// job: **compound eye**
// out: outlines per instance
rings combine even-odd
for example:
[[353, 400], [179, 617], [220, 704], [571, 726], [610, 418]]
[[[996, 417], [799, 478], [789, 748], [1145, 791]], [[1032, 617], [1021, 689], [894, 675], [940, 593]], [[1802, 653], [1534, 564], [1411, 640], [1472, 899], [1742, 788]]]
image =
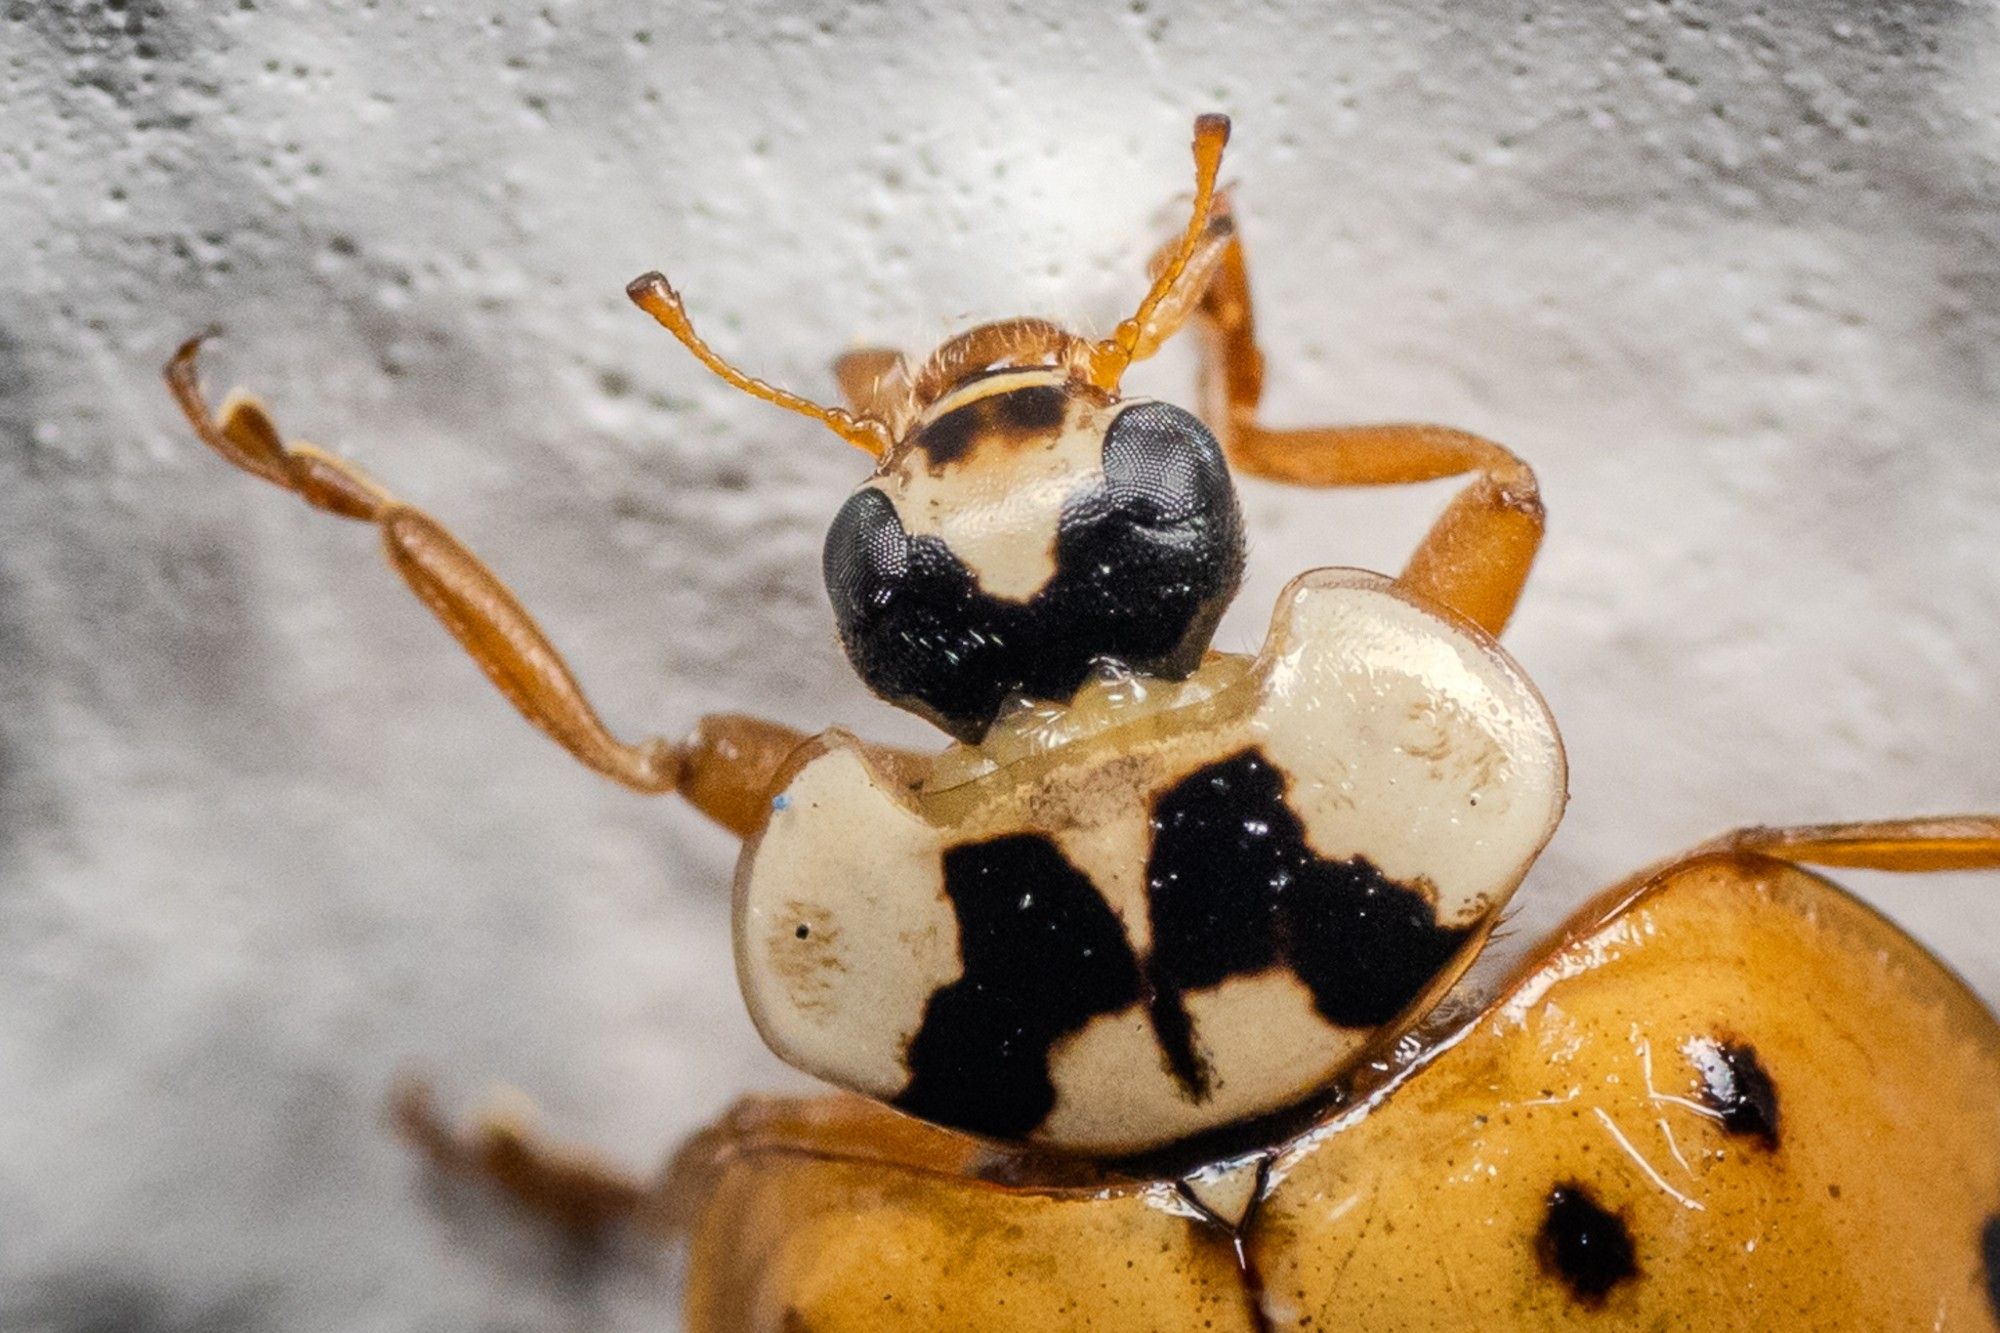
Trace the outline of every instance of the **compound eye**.
[[1141, 402], [1126, 409], [1113, 420], [1103, 445], [1103, 465], [1110, 503], [1119, 517], [1153, 528], [1175, 527], [1206, 519], [1220, 530], [1213, 534], [1225, 544], [1235, 538], [1233, 489], [1221, 448], [1206, 426], [1193, 414], [1165, 402]]
[[838, 512], [828, 532], [823, 554], [823, 573], [837, 621], [844, 637], [861, 631], [887, 609], [909, 573], [911, 544], [891, 501], [879, 490], [869, 487], [854, 492]]

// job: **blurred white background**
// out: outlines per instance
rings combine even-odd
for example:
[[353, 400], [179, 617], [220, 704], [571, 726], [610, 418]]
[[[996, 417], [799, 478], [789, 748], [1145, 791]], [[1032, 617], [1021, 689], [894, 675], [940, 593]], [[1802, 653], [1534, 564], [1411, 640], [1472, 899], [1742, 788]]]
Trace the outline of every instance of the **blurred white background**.
[[[744, 399], [708, 377], [622, 296], [627, 278], [665, 267], [709, 338], [758, 374], [827, 397], [829, 355], [857, 340], [924, 347], [971, 320], [1034, 312], [1099, 332], [1132, 306], [1148, 250], [1183, 217], [1192, 115], [1226, 109], [1277, 422], [1433, 418], [1507, 440], [1542, 471], [1552, 534], [1509, 641], [1564, 723], [1575, 795], [1567, 824], [1524, 892], [1514, 943], [1542, 933], [1592, 888], [1727, 826], [2000, 806], [2000, 6], [1704, 0], [1454, 6], [1419, 0], [1051, 6], [805, 3], [454, 5], [16, 1], [0, 17], [0, 1249], [0, 1328], [45, 1331], [671, 1328], [671, 1266], [638, 1260], [582, 1271], [494, 1209], [435, 1196], [379, 1120], [393, 1071], [428, 1069], [461, 1109], [506, 1082], [541, 1104], [549, 1128], [641, 1170], [744, 1090], [802, 1085], [762, 1051], [735, 995], [726, 928], [732, 844], [683, 807], [628, 795], [577, 767], [518, 720], [380, 562], [372, 538], [225, 468], [190, 439], [156, 377], [180, 337], [218, 323], [209, 381], [255, 385], [287, 431], [348, 453], [452, 525], [516, 584], [619, 729], [675, 731], [720, 708], [919, 741], [925, 728], [866, 697], [836, 649], [817, 570], [823, 527], [866, 463], [810, 423]], [[1394, 569], [1447, 492], [1294, 495], [1251, 482], [1252, 579], [1220, 643], [1254, 646], [1281, 582], [1315, 562]], [[2000, 875], [1856, 882], [1991, 997], [2000, 996]], [[1174, 354], [1134, 376], [1133, 389], [1184, 397], [1191, 365]]]

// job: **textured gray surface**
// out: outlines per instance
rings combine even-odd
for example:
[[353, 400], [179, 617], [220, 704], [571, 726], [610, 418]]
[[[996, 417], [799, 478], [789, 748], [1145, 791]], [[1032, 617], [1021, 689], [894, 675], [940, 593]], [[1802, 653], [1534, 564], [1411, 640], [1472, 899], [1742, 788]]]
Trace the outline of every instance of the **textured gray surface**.
[[[491, 1211], [429, 1194], [377, 1115], [392, 1070], [428, 1068], [461, 1106], [502, 1080], [535, 1097], [553, 1128], [640, 1168], [743, 1090], [787, 1083], [743, 1018], [727, 959], [728, 841], [683, 809], [626, 795], [576, 768], [511, 715], [378, 562], [369, 536], [222, 469], [176, 422], [155, 367], [187, 331], [223, 322], [210, 379], [254, 383], [288, 430], [352, 454], [453, 525], [518, 585], [619, 725], [673, 730], [726, 706], [912, 740], [923, 729], [865, 698], [837, 654], [816, 573], [820, 531], [862, 463], [823, 433], [710, 381], [620, 294], [633, 273], [667, 267], [713, 341], [783, 383], [828, 394], [825, 358], [853, 338], [926, 344], [970, 318], [1036, 312], [1102, 330], [1135, 300], [1142, 256], [1179, 215], [1191, 114], [1222, 107], [1238, 120], [1230, 163], [1262, 304], [1276, 421], [1432, 417], [1511, 441], [1543, 471], [1553, 535], [1510, 642], [1564, 721], [1576, 792], [1568, 823], [1526, 892], [1515, 941], [1537, 934], [1593, 886], [1728, 824], [2000, 806], [2000, 472], [2000, 10], [1991, 4], [1423, 4], [1084, 7], [765, 5], [437, 7], [10, 3], [0, 23], [0, 1106], [0, 1328], [65, 1330], [667, 1328], [671, 1269], [645, 1262], [580, 1273]], [[1223, 643], [1249, 646], [1280, 582], [1311, 562], [1394, 566], [1444, 492], [1336, 497], [1248, 487], [1253, 577]], [[2000, 875], [1861, 885], [1993, 997], [2000, 994]], [[1170, 355], [1134, 387], [1178, 393], [1189, 363]]]

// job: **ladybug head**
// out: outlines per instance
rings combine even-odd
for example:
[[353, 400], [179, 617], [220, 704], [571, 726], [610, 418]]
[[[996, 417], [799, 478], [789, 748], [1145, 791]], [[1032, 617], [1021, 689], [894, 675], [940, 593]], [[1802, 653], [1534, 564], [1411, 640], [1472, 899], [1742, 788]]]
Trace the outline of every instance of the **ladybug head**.
[[962, 740], [979, 738], [1011, 695], [1066, 702], [1101, 663], [1152, 675], [1184, 676], [1197, 666], [1243, 572], [1243, 545], [1238, 505], [1219, 443], [1197, 417], [1167, 403], [1120, 399], [1056, 367], [1009, 368], [976, 372], [930, 403], [836, 516], [826, 539], [823, 568], [843, 643], [857, 671], [875, 693], [930, 718]]
[[757, 396], [814, 417], [878, 459], [876, 471], [841, 507], [826, 538], [823, 571], [848, 658], [872, 690], [970, 742], [981, 738], [1011, 697], [1067, 701], [1100, 665], [1177, 678], [1196, 668], [1241, 577], [1243, 557], [1240, 515], [1221, 447], [1199, 418], [1167, 403], [1118, 397], [1121, 374], [1190, 311], [1230, 232], [1227, 212], [1214, 208], [1214, 180], [1229, 124], [1214, 115], [1196, 125], [1197, 188], [1192, 219], [1178, 246], [1164, 255], [1148, 296], [1110, 338], [1089, 342], [1042, 320], [1021, 319], [980, 326], [947, 342], [911, 373], [899, 357], [867, 353], [842, 363], [856, 411], [823, 407], [749, 377], [716, 356], [692, 331], [678, 297], [657, 272], [636, 279], [627, 292], [721, 378]]

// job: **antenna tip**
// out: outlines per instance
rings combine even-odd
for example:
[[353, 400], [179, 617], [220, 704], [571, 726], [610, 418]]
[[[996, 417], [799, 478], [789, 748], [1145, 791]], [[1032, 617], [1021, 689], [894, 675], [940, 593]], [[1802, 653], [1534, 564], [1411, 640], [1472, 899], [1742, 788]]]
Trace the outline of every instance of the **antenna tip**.
[[680, 306], [680, 298], [660, 271], [650, 271], [628, 282], [626, 290], [629, 298], [644, 308], [651, 302], [663, 302], [674, 307]]

